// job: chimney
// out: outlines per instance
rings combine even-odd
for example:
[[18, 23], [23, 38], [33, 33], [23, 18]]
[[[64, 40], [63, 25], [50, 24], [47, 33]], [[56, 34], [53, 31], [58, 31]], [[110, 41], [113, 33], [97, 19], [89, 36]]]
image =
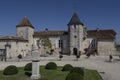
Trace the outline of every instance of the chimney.
[[45, 28], [45, 31], [48, 31], [48, 28]]
[[96, 30], [98, 33], [100, 29], [98, 28]]

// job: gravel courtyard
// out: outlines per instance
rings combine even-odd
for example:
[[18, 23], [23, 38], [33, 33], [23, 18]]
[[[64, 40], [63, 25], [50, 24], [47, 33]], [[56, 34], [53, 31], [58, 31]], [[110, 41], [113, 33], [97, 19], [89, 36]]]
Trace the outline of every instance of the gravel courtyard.
[[[93, 69], [98, 70], [99, 74], [100, 73], [104, 80], [120, 80], [120, 58], [116, 56], [115, 55], [114, 60], [113, 62], [109, 62], [109, 57], [107, 56], [91, 56], [90, 58], [86, 59], [84, 55], [77, 61], [75, 61], [76, 57], [74, 56], [64, 56], [61, 61], [59, 61], [59, 57], [57, 56], [41, 57], [40, 64], [40, 65], [44, 65], [49, 62], [52, 61], [56, 63], [57, 65], [62, 66], [66, 64], [72, 64], [73, 66], [77, 66], [84, 67], [89, 69]], [[31, 62], [31, 57], [25, 57], [27, 58], [23, 58], [20, 63], [19, 61], [18, 63], [17, 59], [13, 59], [9, 60], [6, 62], [4, 62], [0, 61], [0, 70], [3, 70], [6, 66], [11, 65], [15, 65], [19, 67], [21, 67], [30, 62]]]

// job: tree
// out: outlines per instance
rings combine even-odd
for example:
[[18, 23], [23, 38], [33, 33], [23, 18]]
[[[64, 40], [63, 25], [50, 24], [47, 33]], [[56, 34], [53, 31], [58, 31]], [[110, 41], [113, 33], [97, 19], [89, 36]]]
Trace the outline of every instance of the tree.
[[51, 49], [52, 45], [51, 42], [48, 37], [43, 37], [39, 38], [39, 39], [37, 44], [39, 48], [40, 46], [44, 48], [44, 50], [49, 49]]

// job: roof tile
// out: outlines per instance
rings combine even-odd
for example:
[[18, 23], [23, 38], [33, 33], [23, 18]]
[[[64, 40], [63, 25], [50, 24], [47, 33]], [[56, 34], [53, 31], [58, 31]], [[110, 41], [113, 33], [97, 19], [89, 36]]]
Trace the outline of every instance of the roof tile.
[[[116, 32], [115, 31], [111, 29], [112, 30], [98, 30], [100, 31], [94, 30], [88, 30], [87, 33], [87, 37], [95, 37], [101, 39], [114, 39], [116, 34]], [[55, 36], [64, 35], [68, 35], [68, 31], [41, 31], [39, 32], [35, 32], [34, 35], [35, 37], [42, 36]]]
[[66, 31], [39, 31], [41, 32], [36, 32], [35, 31], [34, 36], [54, 36], [63, 35], [67, 35], [69, 33]]
[[107, 38], [107, 39], [111, 38], [115, 38], [116, 32], [114, 30], [110, 29], [111, 30], [88, 30], [87, 32], [87, 36], [90, 37], [95, 37], [99, 39], [103, 39]]
[[24, 17], [22, 20], [16, 27], [26, 27], [24, 26], [34, 28], [30, 21], [29, 21], [27, 17]]
[[11, 40], [24, 41], [26, 42], [29, 41], [21, 37], [11, 36], [2, 36], [1, 35], [0, 40]]

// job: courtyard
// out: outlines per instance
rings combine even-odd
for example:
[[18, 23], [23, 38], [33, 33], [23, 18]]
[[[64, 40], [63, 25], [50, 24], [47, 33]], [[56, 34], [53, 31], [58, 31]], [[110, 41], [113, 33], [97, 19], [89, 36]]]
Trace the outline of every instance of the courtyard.
[[[113, 62], [109, 62], [109, 56], [91, 56], [91, 57], [87, 59], [86, 56], [82, 55], [79, 59], [80, 60], [76, 61], [76, 57], [74, 56], [63, 56], [63, 57], [61, 61], [59, 61], [59, 56], [53, 56], [45, 57], [41, 57], [40, 64], [40, 65], [44, 65], [51, 61], [55, 62], [58, 66], [62, 66], [66, 64], [70, 64], [74, 66], [84, 67], [90, 69], [97, 70], [100, 74], [104, 80], [119, 80], [120, 76], [119, 78], [120, 70], [120, 61], [119, 57], [115, 56], [114, 55], [114, 59]], [[8, 60], [6, 61], [8, 62], [2, 62], [1, 60], [0, 65], [0, 70], [2, 70], [9, 65], [16, 65], [18, 67], [22, 67], [26, 65], [27, 63], [31, 62], [31, 58], [29, 55], [28, 57], [24, 57], [19, 63], [17, 59], [17, 58], [12, 59]]]

